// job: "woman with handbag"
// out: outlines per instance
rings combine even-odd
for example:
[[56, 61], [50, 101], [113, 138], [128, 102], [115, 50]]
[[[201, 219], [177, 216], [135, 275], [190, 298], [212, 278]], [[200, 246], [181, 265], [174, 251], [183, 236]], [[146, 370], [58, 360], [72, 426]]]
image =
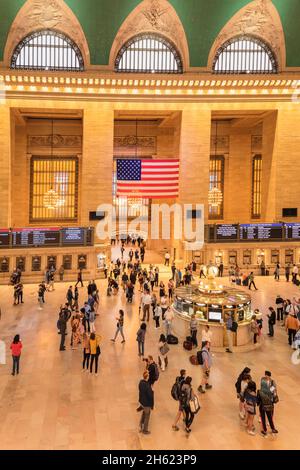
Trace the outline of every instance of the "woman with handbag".
[[168, 356], [167, 356], [170, 349], [167, 343], [167, 341], [165, 335], [161, 334], [160, 337], [158, 347], [158, 361], [162, 371], [165, 371], [165, 369], [168, 365]]
[[251, 329], [251, 333], [253, 334], [253, 338], [254, 344], [257, 344], [257, 338], [259, 337], [260, 331], [259, 326], [256, 319], [256, 315], [253, 315], [251, 321], [250, 327]]
[[90, 365], [90, 373], [94, 372], [93, 371], [93, 365], [95, 362], [95, 374], [97, 377], [98, 373], [98, 362], [100, 354], [101, 354], [100, 345], [101, 338], [93, 332], [90, 336], [90, 342], [89, 340], [90, 346], [90, 360], [91, 358]]
[[192, 383], [192, 378], [188, 376], [185, 380], [181, 388], [180, 398], [180, 402], [184, 411], [186, 428], [185, 429], [188, 434], [192, 431], [191, 430], [190, 428], [193, 422], [195, 414], [191, 409], [191, 402], [196, 398], [197, 398], [193, 391], [191, 383]]

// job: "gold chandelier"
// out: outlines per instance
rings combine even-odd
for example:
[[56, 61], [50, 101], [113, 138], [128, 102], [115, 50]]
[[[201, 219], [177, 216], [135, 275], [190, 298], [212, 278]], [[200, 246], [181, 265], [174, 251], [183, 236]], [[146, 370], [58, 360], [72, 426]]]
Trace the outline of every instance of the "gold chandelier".
[[44, 207], [49, 210], [53, 210], [57, 208], [60, 204], [59, 197], [58, 193], [56, 191], [52, 189], [50, 189], [44, 194], [43, 203]]
[[223, 196], [222, 192], [219, 188], [215, 187], [209, 191], [208, 201], [210, 206], [213, 207], [217, 208], [222, 205], [223, 200]]

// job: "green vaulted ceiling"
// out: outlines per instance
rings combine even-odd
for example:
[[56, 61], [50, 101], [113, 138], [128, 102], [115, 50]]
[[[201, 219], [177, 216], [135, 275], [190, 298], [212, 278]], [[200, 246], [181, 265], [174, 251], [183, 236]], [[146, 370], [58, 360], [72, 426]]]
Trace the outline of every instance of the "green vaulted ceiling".
[[[170, 0], [181, 20], [187, 36], [190, 54], [190, 65], [196, 67], [206, 67], [210, 49], [217, 35], [230, 18], [241, 8], [248, 4], [250, 0]], [[90, 48], [91, 60], [92, 65], [107, 65], [112, 44], [119, 28], [130, 12], [139, 4], [141, 0], [65, 0], [66, 4], [72, 9], [80, 22], [85, 33]], [[286, 40], [287, 58], [287, 66], [294, 67], [300, 67], [299, 45], [300, 41], [300, 0], [273, 0], [273, 3], [277, 8], [282, 20]], [[5, 45], [9, 29], [18, 11], [24, 4], [26, 0], [0, 0], [0, 60], [2, 60]]]

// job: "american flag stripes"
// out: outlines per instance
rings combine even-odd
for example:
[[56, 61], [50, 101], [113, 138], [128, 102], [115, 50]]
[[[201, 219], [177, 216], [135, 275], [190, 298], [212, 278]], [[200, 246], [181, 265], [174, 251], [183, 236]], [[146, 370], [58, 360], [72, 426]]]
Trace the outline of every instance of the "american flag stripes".
[[179, 189], [179, 160], [167, 159], [145, 159], [141, 160], [137, 159], [128, 160], [124, 159], [122, 160], [117, 160], [117, 196], [122, 197], [138, 197], [148, 199], [153, 199], [157, 198], [161, 199], [178, 197]]

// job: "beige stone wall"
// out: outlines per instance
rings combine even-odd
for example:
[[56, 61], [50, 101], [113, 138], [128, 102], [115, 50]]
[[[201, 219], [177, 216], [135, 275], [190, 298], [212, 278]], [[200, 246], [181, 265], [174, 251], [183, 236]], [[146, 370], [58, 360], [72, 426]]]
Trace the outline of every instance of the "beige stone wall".
[[2, 103], [0, 106], [0, 227], [5, 228], [10, 227], [11, 223], [11, 153], [11, 130], [10, 111], [9, 107]]

